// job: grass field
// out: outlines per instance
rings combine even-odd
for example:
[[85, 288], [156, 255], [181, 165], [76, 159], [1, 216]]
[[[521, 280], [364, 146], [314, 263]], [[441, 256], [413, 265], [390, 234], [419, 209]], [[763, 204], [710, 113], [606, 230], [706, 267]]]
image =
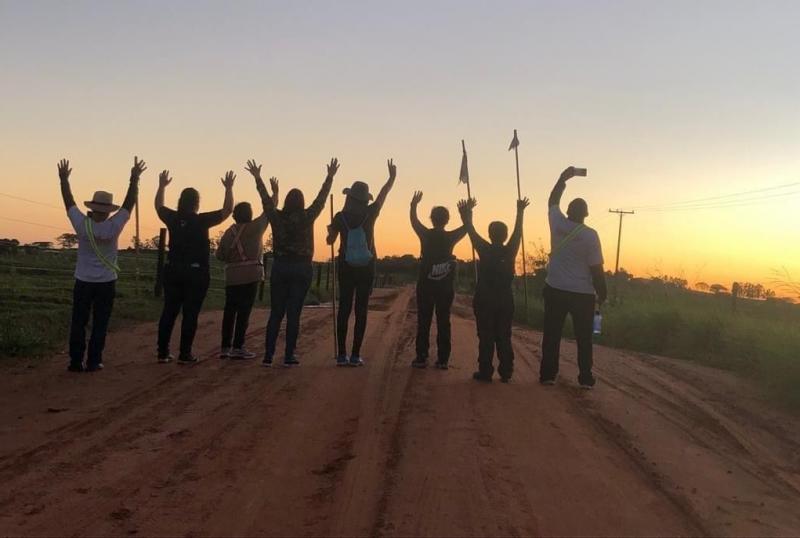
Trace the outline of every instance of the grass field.
[[[800, 305], [781, 301], [737, 299], [735, 303], [730, 295], [717, 295], [695, 292], [649, 281], [619, 283], [618, 299], [603, 306], [603, 334], [595, 338], [596, 342], [607, 346], [689, 360], [734, 372], [757, 381], [769, 396], [794, 409], [800, 409]], [[524, 307], [524, 300], [519, 285], [517, 299], [517, 320], [539, 329], [543, 326], [543, 302], [541, 298], [541, 284], [531, 284], [527, 316]], [[571, 322], [567, 321], [564, 336], [572, 336]], [[615, 283], [609, 280], [612, 297]]]
[[[70, 320], [76, 251], [42, 251], [34, 254], [0, 254], [0, 357], [34, 356], [66, 348]], [[156, 254], [152, 252], [141, 252], [138, 288], [136, 282], [136, 264], [132, 252], [122, 251], [120, 255], [119, 264], [123, 271], [117, 283], [117, 293], [111, 323], [111, 331], [132, 322], [157, 320], [162, 306], [162, 299], [154, 296]], [[212, 259], [210, 287], [204, 309], [221, 309], [224, 303], [224, 274], [222, 264]], [[326, 299], [324, 271], [322, 277], [322, 290], [316, 290], [316, 275], [306, 302], [315, 302]], [[268, 282], [265, 286], [264, 300], [258, 303], [262, 307], [270, 302]]]

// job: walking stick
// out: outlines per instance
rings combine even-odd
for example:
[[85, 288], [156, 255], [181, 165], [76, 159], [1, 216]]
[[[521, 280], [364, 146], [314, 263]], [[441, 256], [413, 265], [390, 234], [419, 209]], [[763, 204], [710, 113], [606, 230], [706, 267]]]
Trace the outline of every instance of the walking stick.
[[138, 296], [139, 294], [140, 266], [140, 230], [139, 207], [139, 197], [138, 186], [137, 184], [135, 204], [135, 232], [136, 236], [135, 247], [135, 295]]
[[[335, 251], [333, 242], [330, 246], [331, 253], [332, 286], [332, 294], [331, 298], [333, 327], [333, 336], [334, 358], [338, 358], [338, 333], [337, 326], [336, 303], [336, 264], [334, 254]], [[330, 201], [331, 226], [333, 226], [334, 212], [334, 197], [331, 193]]]

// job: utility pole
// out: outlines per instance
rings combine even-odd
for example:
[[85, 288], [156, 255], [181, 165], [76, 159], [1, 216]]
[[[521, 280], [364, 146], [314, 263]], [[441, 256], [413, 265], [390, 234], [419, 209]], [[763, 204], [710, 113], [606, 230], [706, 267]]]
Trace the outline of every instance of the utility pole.
[[621, 239], [622, 225], [623, 217], [626, 215], [632, 215], [636, 212], [632, 211], [626, 211], [618, 209], [616, 210], [609, 209], [609, 212], [619, 214], [619, 224], [618, 239], [616, 256], [615, 271], [615, 277], [618, 273], [619, 269], [620, 249]]

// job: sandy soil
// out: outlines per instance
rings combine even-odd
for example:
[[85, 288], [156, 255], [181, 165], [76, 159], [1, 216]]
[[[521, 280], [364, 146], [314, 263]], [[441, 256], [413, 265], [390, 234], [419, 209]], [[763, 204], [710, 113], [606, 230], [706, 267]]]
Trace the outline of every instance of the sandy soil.
[[[563, 345], [562, 375], [556, 388], [537, 385], [540, 333], [515, 329], [516, 371], [512, 384], [472, 382], [477, 337], [465, 300], [455, 309], [452, 369], [411, 370], [415, 320], [413, 290], [379, 290], [372, 300], [364, 369], [334, 367], [329, 309], [306, 309], [299, 352], [302, 367], [263, 369], [258, 361], [233, 362], [216, 359], [220, 313], [204, 314], [195, 349], [205, 360], [196, 366], [158, 365], [154, 357], [155, 325], [146, 325], [110, 335], [104, 372], [78, 375], [66, 373], [64, 354], [42, 361], [20, 361], [3, 369], [0, 384], [0, 535], [50, 536], [347, 535], [570, 535], [800, 535], [800, 421], [768, 407], [746, 383], [725, 373], [674, 360], [597, 348], [598, 389], [587, 393], [577, 389], [573, 343]], [[254, 314], [250, 347], [262, 349], [266, 312]]]

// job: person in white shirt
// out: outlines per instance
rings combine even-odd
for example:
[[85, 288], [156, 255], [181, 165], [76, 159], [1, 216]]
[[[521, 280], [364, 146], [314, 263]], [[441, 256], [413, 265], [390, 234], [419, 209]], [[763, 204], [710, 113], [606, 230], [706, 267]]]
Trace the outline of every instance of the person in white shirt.
[[[72, 372], [95, 371], [103, 368], [102, 354], [115, 296], [115, 285], [119, 271], [117, 263], [118, 238], [128, 220], [137, 198], [139, 177], [146, 167], [144, 162], [135, 157], [131, 173], [129, 187], [121, 208], [113, 203], [113, 194], [103, 191], [96, 191], [91, 201], [83, 202], [90, 210], [86, 215], [77, 207], [69, 183], [69, 177], [72, 171], [67, 160], [61, 160], [58, 165], [62, 196], [68, 217], [78, 238], [78, 248], [69, 343], [70, 362], [67, 369]], [[85, 328], [92, 315], [92, 329], [87, 351]], [[85, 366], [83, 359], [86, 352], [87, 358]]]
[[584, 199], [578, 198], [569, 203], [566, 217], [560, 209], [560, 201], [568, 180], [576, 175], [576, 168], [570, 167], [563, 171], [551, 193], [548, 204], [548, 213], [551, 236], [551, 250], [543, 296], [545, 305], [540, 382], [545, 385], [554, 385], [557, 377], [562, 330], [567, 314], [571, 315], [578, 351], [579, 383], [582, 388], [591, 388], [596, 384], [592, 372], [592, 328], [595, 304], [603, 304], [607, 294], [601, 245], [597, 232], [583, 223], [588, 214], [588, 206]]

